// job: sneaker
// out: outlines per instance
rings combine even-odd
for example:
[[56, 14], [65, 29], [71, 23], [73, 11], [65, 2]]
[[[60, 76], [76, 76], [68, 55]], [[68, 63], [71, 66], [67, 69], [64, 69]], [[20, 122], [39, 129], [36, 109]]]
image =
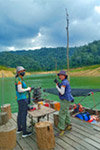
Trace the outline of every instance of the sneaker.
[[22, 137], [27, 137], [33, 134], [31, 133], [33, 132], [26, 132], [26, 134], [23, 134]]
[[64, 135], [65, 133], [65, 131], [63, 130], [59, 130], [61, 131], [54, 136], [59, 137], [60, 137]]
[[21, 130], [17, 130], [16, 133], [19, 134], [23, 131]]
[[72, 130], [72, 125], [67, 125], [67, 128], [66, 126], [65, 131], [68, 130], [68, 131]]

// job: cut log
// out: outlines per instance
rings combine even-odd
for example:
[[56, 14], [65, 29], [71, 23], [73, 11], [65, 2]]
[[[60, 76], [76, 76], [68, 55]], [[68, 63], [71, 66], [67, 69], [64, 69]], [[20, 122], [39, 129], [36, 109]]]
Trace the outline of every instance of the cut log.
[[8, 118], [7, 112], [1, 112], [0, 115], [0, 125], [3, 125], [7, 123], [9, 119]]
[[58, 127], [59, 115], [60, 114], [57, 113], [53, 114], [54, 122], [54, 126], [57, 127]]
[[0, 126], [0, 150], [12, 150], [16, 145], [16, 127], [14, 126], [9, 122], [5, 125]]
[[50, 102], [50, 108], [53, 108], [54, 110], [54, 102]]
[[11, 109], [11, 105], [10, 104], [6, 104], [2, 106], [1, 109], [3, 112], [7, 112], [8, 118], [11, 119], [12, 118]]
[[53, 128], [52, 123], [51, 123], [47, 121], [45, 122], [40, 122], [35, 124], [36, 134], [37, 138], [37, 142], [39, 150], [49, 150], [54, 149], [55, 145], [55, 141]]

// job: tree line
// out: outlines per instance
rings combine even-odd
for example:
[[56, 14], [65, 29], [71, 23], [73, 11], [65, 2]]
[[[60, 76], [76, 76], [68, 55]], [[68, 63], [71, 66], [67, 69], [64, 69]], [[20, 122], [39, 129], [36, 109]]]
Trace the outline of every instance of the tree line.
[[[7, 52], [9, 51], [0, 52], [0, 65], [8, 67], [15, 68], [20, 65], [24, 66], [28, 71], [46, 71], [55, 70], [55, 65], [57, 62], [57, 69], [65, 69], [67, 66], [66, 47], [49, 48], [45, 48], [45, 47], [38, 50], [27, 50], [29, 51], [24, 50], [12, 51]], [[83, 46], [70, 48], [69, 51], [70, 63], [70, 67], [72, 68], [86, 66], [97, 64], [100, 64], [100, 41], [95, 41], [93, 42]]]

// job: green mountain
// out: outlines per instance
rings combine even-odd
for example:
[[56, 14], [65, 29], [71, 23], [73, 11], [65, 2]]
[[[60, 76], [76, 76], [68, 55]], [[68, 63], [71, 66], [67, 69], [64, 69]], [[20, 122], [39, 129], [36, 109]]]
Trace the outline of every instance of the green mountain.
[[[55, 68], [55, 61], [57, 64], [57, 69], [62, 69], [66, 68], [67, 64], [66, 55], [66, 48], [64, 47], [59, 47], [57, 48], [42, 48], [38, 50], [29, 50], [27, 51], [25, 50], [4, 52], [0, 52], [0, 65], [4, 66], [9, 67], [15, 68], [20, 65], [24, 66], [28, 71], [47, 71], [54, 70]], [[93, 42], [83, 46], [70, 48], [70, 54], [69, 52], [70, 58], [70, 66], [71, 68], [75, 67], [86, 66], [97, 64], [100, 64], [100, 41], [95, 41]]]
[[78, 47], [76, 47], [74, 52], [70, 59], [71, 59], [71, 67], [78, 67], [87, 66], [91, 65], [100, 64], [100, 39], [99, 41], [95, 41], [91, 43], [90, 43], [87, 45], [82, 46]]

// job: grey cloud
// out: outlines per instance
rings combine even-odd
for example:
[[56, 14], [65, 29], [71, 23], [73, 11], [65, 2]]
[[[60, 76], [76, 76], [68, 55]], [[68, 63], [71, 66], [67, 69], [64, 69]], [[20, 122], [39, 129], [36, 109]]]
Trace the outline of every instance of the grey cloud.
[[[100, 14], [97, 13], [94, 9], [95, 6], [99, 6], [100, 5], [100, 1], [98, 0], [87, 0], [89, 1], [81, 0], [75, 0], [77, 1], [71, 0], [4, 0], [0, 0], [0, 50], [4, 49], [8, 49], [8, 47], [14, 47], [17, 49], [29, 48], [34, 47], [55, 46], [53, 47], [60, 46], [66, 46], [66, 31], [65, 29], [66, 25], [66, 21], [65, 8], [67, 8], [69, 13], [70, 23], [69, 30], [70, 28], [70, 46], [73, 46], [87, 43], [91, 41], [100, 39], [100, 20], [99, 22]], [[41, 36], [38, 36], [39, 33], [41, 33]], [[33, 38], [33, 43], [32, 41]]]

